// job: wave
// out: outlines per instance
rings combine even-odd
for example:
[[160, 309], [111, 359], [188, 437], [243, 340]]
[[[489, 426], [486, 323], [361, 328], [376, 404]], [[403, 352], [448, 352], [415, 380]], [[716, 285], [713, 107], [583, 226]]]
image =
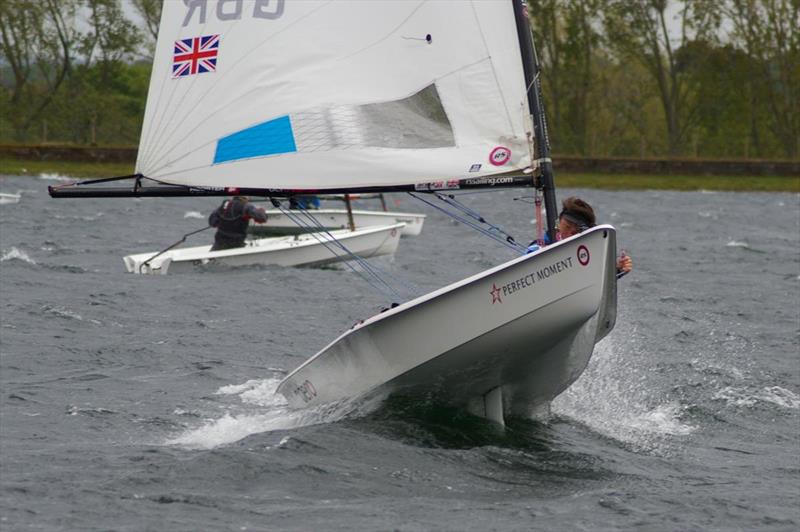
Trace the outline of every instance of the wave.
[[83, 317], [75, 312], [68, 309], [64, 307], [55, 307], [48, 305], [42, 306], [42, 310], [45, 314], [49, 314], [61, 318], [69, 319], [79, 321], [83, 321]]
[[10, 260], [18, 260], [34, 265], [38, 264], [32, 259], [24, 252], [13, 246], [9, 251], [3, 253], [2, 257], [0, 257], [0, 263]]
[[750, 247], [748, 243], [742, 241], [730, 240], [726, 245], [726, 247], [735, 247], [749, 249]]
[[658, 451], [670, 437], [688, 435], [696, 428], [682, 420], [689, 407], [675, 400], [654, 403], [653, 397], [658, 392], [649, 387], [646, 377], [638, 368], [625, 361], [632, 358], [617, 353], [611, 336], [597, 345], [595, 353], [582, 377], [552, 402], [552, 413], [578, 421], [599, 433], [628, 445], [638, 451]]
[[713, 399], [726, 401], [728, 405], [740, 407], [752, 407], [762, 403], [766, 403], [779, 406], [783, 408], [796, 410], [800, 408], [800, 396], [791, 391], [779, 386], [770, 386], [761, 388], [747, 387], [735, 387], [729, 386], [718, 391], [713, 397]]
[[75, 179], [71, 177], [53, 173], [40, 173], [38, 178], [42, 180], [51, 181], [68, 182], [75, 181]]
[[[356, 410], [353, 404], [346, 402], [334, 403], [315, 408], [296, 410], [290, 409], [284, 397], [276, 392], [281, 379], [273, 377], [265, 379], [253, 379], [240, 384], [227, 385], [217, 390], [216, 395], [237, 396], [243, 405], [259, 409], [257, 414], [225, 412], [221, 418], [208, 420], [201, 425], [165, 442], [168, 445], [175, 445], [193, 449], [211, 449], [236, 442], [254, 434], [299, 428], [306, 426], [337, 421], [351, 415]], [[377, 399], [372, 407], [364, 408], [363, 404], [357, 415], [364, 415], [376, 407], [381, 402]], [[277, 447], [284, 445], [290, 438], [283, 438]]]

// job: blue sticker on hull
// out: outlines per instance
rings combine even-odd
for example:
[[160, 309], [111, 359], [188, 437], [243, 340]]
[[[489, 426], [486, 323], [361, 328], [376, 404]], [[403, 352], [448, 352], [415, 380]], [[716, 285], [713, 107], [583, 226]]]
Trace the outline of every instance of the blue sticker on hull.
[[218, 140], [214, 158], [214, 164], [256, 157], [296, 152], [297, 150], [290, 119], [288, 115], [236, 132]]

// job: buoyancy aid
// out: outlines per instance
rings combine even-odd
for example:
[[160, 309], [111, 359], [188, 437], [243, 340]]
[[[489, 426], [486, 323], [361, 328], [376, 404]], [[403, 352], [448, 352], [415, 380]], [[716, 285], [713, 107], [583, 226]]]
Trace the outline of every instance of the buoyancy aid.
[[224, 239], [243, 243], [246, 237], [250, 217], [246, 211], [246, 203], [235, 200], [226, 200], [217, 210], [217, 237], [224, 237]]

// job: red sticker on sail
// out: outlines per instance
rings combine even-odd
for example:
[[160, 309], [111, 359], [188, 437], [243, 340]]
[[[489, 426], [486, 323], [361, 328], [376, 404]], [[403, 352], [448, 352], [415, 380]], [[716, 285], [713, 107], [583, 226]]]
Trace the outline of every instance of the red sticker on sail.
[[489, 161], [492, 165], [496, 166], [500, 166], [504, 165], [509, 161], [511, 156], [511, 152], [509, 148], [501, 146], [498, 146], [492, 150], [489, 157]]

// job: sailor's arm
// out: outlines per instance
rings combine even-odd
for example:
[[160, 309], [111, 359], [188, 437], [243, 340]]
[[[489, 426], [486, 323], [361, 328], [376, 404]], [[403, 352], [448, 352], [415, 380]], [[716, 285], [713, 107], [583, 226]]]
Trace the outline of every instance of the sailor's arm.
[[257, 223], [265, 223], [267, 220], [267, 216], [266, 212], [264, 208], [256, 207], [252, 204], [248, 203], [246, 206], [245, 211], [246, 215], [253, 219]]
[[633, 264], [631, 257], [623, 250], [617, 260], [616, 266], [618, 274], [620, 273], [625, 274], [629, 273], [632, 270]]

